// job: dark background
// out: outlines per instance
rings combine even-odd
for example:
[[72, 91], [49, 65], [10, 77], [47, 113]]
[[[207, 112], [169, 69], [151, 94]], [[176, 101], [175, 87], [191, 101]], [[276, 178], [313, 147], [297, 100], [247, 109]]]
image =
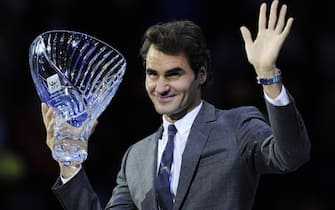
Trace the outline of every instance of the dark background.
[[[152, 132], [159, 126], [161, 118], [155, 112], [144, 90], [143, 82], [144, 74], [138, 52], [141, 42], [142, 34], [149, 25], [162, 21], [187, 18], [194, 21], [204, 29], [212, 55], [212, 67], [215, 72], [213, 85], [206, 91], [204, 99], [224, 109], [242, 105], [255, 105], [266, 115], [261, 87], [256, 84], [254, 71], [247, 61], [239, 28], [244, 23], [255, 35], [257, 27], [258, 9], [262, 0], [211, 1], [187, 0], [144, 1], [134, 0], [89, 1], [53, 0], [46, 1], [20, 0], [1, 0], [0, 5], [0, 190], [0, 210], [30, 209], [35, 210], [53, 210], [62, 209], [50, 189], [59, 174], [57, 163], [53, 160], [45, 143], [45, 133], [40, 112], [40, 103], [31, 78], [28, 60], [28, 48], [35, 37], [41, 33], [53, 29], [64, 29], [80, 31], [94, 36], [110, 44], [123, 53], [128, 63], [127, 70], [120, 88], [111, 103], [99, 119], [99, 125], [90, 140], [88, 159], [84, 164], [92, 184], [104, 205], [108, 200], [114, 186], [116, 174], [119, 169], [122, 155], [128, 146]], [[282, 70], [285, 85], [294, 97], [304, 119], [312, 142], [311, 160], [295, 172], [283, 175], [264, 175], [261, 180], [255, 202], [254, 210], [315, 210], [334, 209], [335, 176], [333, 148], [334, 142], [332, 133], [335, 129], [334, 116], [335, 65], [334, 8], [329, 1], [308, 1], [281, 1], [288, 4], [288, 13], [295, 18], [293, 28], [282, 49], [277, 64]]]

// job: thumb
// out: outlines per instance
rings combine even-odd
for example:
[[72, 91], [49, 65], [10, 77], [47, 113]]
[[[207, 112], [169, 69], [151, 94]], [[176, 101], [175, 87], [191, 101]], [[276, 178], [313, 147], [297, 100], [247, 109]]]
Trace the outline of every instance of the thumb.
[[94, 133], [95, 130], [97, 125], [98, 125], [98, 120], [96, 120], [93, 125], [92, 129], [91, 130], [91, 134]]
[[243, 26], [241, 26], [240, 29], [242, 36], [243, 39], [245, 44], [246, 48], [251, 44], [253, 43], [252, 39], [251, 34], [247, 27]]

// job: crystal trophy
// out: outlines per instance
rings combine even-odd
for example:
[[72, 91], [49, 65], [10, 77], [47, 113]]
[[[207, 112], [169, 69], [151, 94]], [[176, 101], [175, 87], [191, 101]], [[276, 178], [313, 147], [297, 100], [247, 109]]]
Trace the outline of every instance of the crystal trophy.
[[87, 149], [88, 139], [93, 126], [97, 119], [106, 108], [114, 96], [123, 78], [126, 67], [126, 61], [122, 54], [111, 46], [104, 42], [92, 36], [83, 33], [65, 30], [52, 30], [41, 34], [35, 38], [30, 47], [29, 52], [29, 61], [31, 73], [36, 90], [41, 101], [54, 108], [53, 118], [55, 121], [54, 132], [55, 142], [52, 151], [52, 156], [56, 161], [68, 166], [82, 163], [87, 157]]

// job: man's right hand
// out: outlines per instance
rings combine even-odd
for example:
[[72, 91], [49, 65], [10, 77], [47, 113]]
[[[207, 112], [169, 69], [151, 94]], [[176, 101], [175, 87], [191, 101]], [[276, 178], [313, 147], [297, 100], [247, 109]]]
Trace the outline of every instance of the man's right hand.
[[[55, 141], [54, 132], [54, 128], [55, 122], [52, 116], [54, 111], [53, 108], [44, 103], [42, 103], [41, 106], [42, 115], [45, 128], [46, 128], [46, 141], [47, 145], [51, 151], [52, 151]], [[60, 175], [64, 178], [66, 179], [71, 177], [80, 167], [80, 165], [68, 166], [64, 166], [63, 164], [59, 163], [60, 171]]]
[[[53, 118], [54, 109], [46, 104], [42, 102], [41, 107], [43, 120], [46, 130], [46, 141], [47, 145], [52, 152], [55, 142], [54, 131], [55, 121]], [[64, 166], [63, 164], [59, 163], [61, 176], [66, 179], [72, 177], [75, 172], [80, 168], [80, 164], [75, 165], [71, 166]], [[90, 135], [94, 132], [95, 128], [98, 123], [98, 121], [96, 121], [93, 126]], [[79, 130], [73, 129], [73, 132], [79, 132]]]

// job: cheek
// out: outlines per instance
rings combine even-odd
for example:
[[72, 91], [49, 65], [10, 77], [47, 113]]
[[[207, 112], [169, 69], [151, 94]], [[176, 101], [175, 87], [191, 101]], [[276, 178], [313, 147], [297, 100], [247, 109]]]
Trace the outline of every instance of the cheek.
[[180, 90], [186, 93], [193, 92], [195, 88], [195, 84], [196, 85], [194, 81], [192, 80], [189, 80], [185, 81], [181, 81], [177, 84], [175, 86]]
[[146, 78], [145, 83], [145, 88], [148, 93], [153, 89], [153, 85], [151, 81], [150, 83]]
[[193, 81], [193, 82], [190, 83], [189, 86], [185, 87], [185, 93], [189, 98], [193, 98], [196, 95], [199, 90], [199, 84], [197, 84], [197, 83]]

